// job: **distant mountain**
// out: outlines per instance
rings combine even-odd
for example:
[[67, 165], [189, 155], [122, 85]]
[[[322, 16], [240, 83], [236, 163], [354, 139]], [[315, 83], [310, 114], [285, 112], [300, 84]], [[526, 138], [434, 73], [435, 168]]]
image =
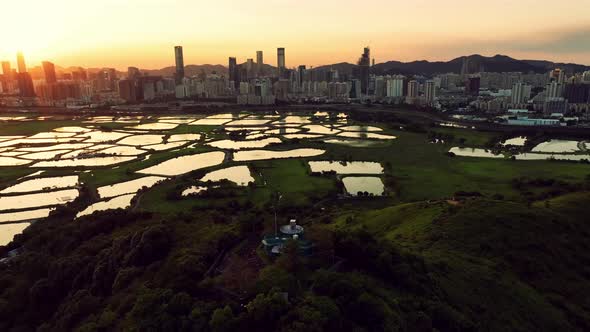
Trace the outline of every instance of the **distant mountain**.
[[[467, 60], [468, 68], [470, 73], [475, 73], [480, 71], [493, 72], [502, 72], [545, 73], [550, 70], [556, 68], [561, 68], [571, 73], [590, 70], [589, 66], [574, 64], [553, 63], [549, 61], [533, 60], [519, 60], [503, 55], [496, 55], [492, 57], [488, 57], [477, 55], [464, 56], [445, 62], [440, 61], [430, 62], [425, 60], [408, 62], [392, 61], [376, 64], [373, 68], [374, 73], [379, 74], [425, 75], [428, 76], [441, 73], [461, 73], [464, 62]], [[313, 70], [320, 70], [335, 69], [342, 73], [348, 74], [352, 73], [353, 69], [356, 65], [348, 63], [339, 63], [315, 68]]]
[[[219, 64], [215, 65], [207, 64], [202, 65], [189, 65], [185, 66], [185, 76], [194, 76], [198, 75], [203, 72], [206, 74], [214, 74], [212, 73], [226, 74], [228, 69], [224, 66]], [[139, 69], [143, 73], [148, 73], [149, 75], [162, 76], [173, 76], [176, 70], [174, 66], [171, 66], [160, 69], [153, 70], [147, 69]]]
[[[497, 55], [490, 57], [475, 54], [473, 55], [459, 57], [449, 61], [428, 61], [424, 60], [408, 62], [392, 61], [376, 64], [373, 68], [373, 73], [381, 75], [389, 74], [420, 75], [431, 76], [435, 74], [448, 73], [461, 73], [464, 64], [467, 60], [469, 74], [482, 71], [489, 72], [512, 72], [535, 73], [545, 73], [554, 68], [561, 68], [568, 73], [579, 72], [590, 70], [590, 66], [570, 63], [558, 63], [542, 60], [518, 60], [505, 55]], [[203, 64], [205, 65], [185, 65], [185, 76], [194, 76], [202, 73], [209, 74], [217, 73], [227, 75], [229, 69], [223, 65]], [[358, 65], [346, 62], [318, 66], [310, 70], [317, 71], [337, 70], [342, 75], [350, 75]], [[174, 75], [175, 67], [170, 66], [159, 69], [140, 69], [141, 72], [151, 75], [170, 77]], [[42, 67], [33, 67], [29, 69], [34, 78], [44, 78]], [[56, 66], [56, 71], [65, 73], [75, 71], [79, 67], [71, 67], [65, 68]], [[264, 68], [264, 73], [272, 73], [276, 71], [276, 67], [265, 63]], [[95, 73], [102, 68], [87, 68], [88, 73]], [[119, 77], [125, 77], [127, 72], [117, 71]]]

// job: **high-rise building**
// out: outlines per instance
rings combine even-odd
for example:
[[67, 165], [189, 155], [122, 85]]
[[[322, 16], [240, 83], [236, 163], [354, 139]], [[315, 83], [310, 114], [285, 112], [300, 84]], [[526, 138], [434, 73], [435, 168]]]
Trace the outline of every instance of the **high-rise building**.
[[239, 74], [239, 69], [237, 65], [237, 61], [235, 57], [229, 57], [228, 69], [229, 71], [229, 83], [233, 82], [233, 88], [236, 89], [239, 87], [239, 81], [240, 83]]
[[431, 104], [434, 102], [436, 95], [436, 86], [434, 81], [433, 80], [429, 80], [425, 82], [424, 91], [425, 96], [425, 100], [427, 104]]
[[255, 78], [255, 68], [254, 61], [252, 58], [248, 58], [246, 62], [246, 66], [247, 74], [248, 79]]
[[18, 52], [17, 55], [17, 62], [18, 72], [21, 73], [26, 73], [27, 71], [27, 70], [24, 57], [22, 53], [23, 52]]
[[9, 61], [2, 61], [2, 68], [5, 79], [11, 80], [12, 79], [12, 75], [11, 66]]
[[257, 72], [258, 76], [260, 76], [264, 75], [263, 70], [264, 72], [263, 65], [264, 65], [263, 58], [263, 51], [257, 51], [256, 54], [256, 58]]
[[184, 67], [183, 50], [182, 46], [175, 46], [175, 61], [176, 69], [175, 76], [176, 84], [180, 84], [185, 76]]
[[548, 83], [546, 87], [546, 98], [558, 98], [563, 96], [563, 91], [564, 89], [563, 84], [556, 81], [551, 81], [553, 82]]
[[564, 91], [564, 97], [568, 102], [570, 104], [585, 104], [590, 102], [590, 84], [566, 84]]
[[56, 73], [55, 69], [55, 65], [52, 63], [48, 61], [43, 61], [42, 63], [43, 71], [44, 69], [45, 79], [46, 83], [50, 84], [58, 82], [57, 81]]
[[408, 82], [408, 88], [407, 97], [410, 98], [417, 98], [419, 93], [419, 85], [418, 81], [414, 80], [412, 80]]
[[513, 105], [517, 105], [525, 103], [530, 99], [531, 92], [532, 88], [531, 85], [526, 84], [522, 83], [518, 82], [520, 83], [515, 83], [512, 88], [511, 95], [511, 101]]
[[22, 97], [35, 97], [35, 93], [32, 78], [30, 74], [26, 72], [22, 72], [24, 73], [18, 73], [17, 77], [20, 95]]
[[565, 81], [565, 71], [564, 71], [561, 69], [557, 68], [549, 72], [549, 76], [551, 81], [554, 81], [558, 83], [562, 83], [562, 85]]
[[135, 81], [132, 79], [128, 79], [124, 80], [120, 80], [118, 83], [119, 96], [127, 102], [136, 102], [137, 100], [137, 92], [135, 84]]
[[305, 65], [301, 65], [298, 67], [297, 78], [297, 84], [299, 89], [301, 90], [303, 83], [305, 79], [306, 71], [306, 67]]
[[480, 88], [481, 84], [481, 78], [478, 76], [469, 76], [467, 80], [465, 86], [465, 90], [466, 94], [473, 95], [479, 95]]
[[277, 61], [278, 75], [279, 79], [284, 77], [285, 73], [286, 66], [285, 53], [285, 48], [278, 48], [277, 51]]
[[357, 63], [359, 67], [358, 79], [360, 79], [361, 83], [361, 89], [363, 94], [368, 94], [369, 85], [369, 81], [370, 75], [369, 76], [370, 68], [370, 48], [365, 46], [363, 53], [359, 59]]
[[127, 78], [130, 80], [134, 80], [138, 79], [141, 74], [140, 75], [140, 70], [136, 67], [128, 67], [128, 69]]
[[386, 81], [386, 96], [389, 97], [395, 98], [399, 97], [403, 97], [404, 87], [404, 77], [402, 76], [396, 76]]
[[10, 62], [6, 61], [3, 61], [2, 64], [3, 79], [2, 80], [2, 91], [5, 92], [11, 92], [12, 88], [11, 89], [12, 85], [13, 77]]

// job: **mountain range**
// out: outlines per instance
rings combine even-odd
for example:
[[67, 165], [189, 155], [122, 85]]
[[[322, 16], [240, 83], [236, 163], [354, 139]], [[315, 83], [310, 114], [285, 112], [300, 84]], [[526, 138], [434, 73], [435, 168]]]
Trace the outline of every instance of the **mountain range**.
[[[424, 60], [408, 62], [392, 61], [376, 64], [373, 68], [373, 73], [383, 75], [388, 74], [421, 75], [429, 76], [442, 73], [461, 73], [464, 64], [467, 60], [469, 72], [474, 73], [481, 71], [492, 72], [512, 72], [535, 73], [545, 73], [554, 68], [561, 68], [568, 73], [581, 72], [590, 70], [590, 66], [571, 63], [559, 63], [543, 60], [518, 60], [505, 55], [497, 55], [489, 57], [477, 54], [459, 57], [449, 61], [428, 61]], [[185, 65], [185, 75], [194, 76], [202, 73], [209, 74], [216, 73], [227, 74], [227, 67], [219, 64], [215, 65], [210, 64], [196, 65]], [[311, 68], [315, 71], [330, 70], [337, 70], [341, 74], [350, 74], [357, 65], [345, 62]], [[141, 69], [142, 72], [150, 75], [167, 76], [173, 76], [175, 69], [174, 65], [158, 69]], [[30, 69], [33, 78], [43, 78], [43, 71], [41, 67], [35, 67]], [[277, 69], [273, 65], [264, 64], [264, 71], [268, 73]], [[70, 72], [78, 67], [63, 68], [55, 66], [58, 72]], [[90, 73], [98, 71], [102, 68], [86, 68]], [[122, 77], [127, 73], [119, 72]]]

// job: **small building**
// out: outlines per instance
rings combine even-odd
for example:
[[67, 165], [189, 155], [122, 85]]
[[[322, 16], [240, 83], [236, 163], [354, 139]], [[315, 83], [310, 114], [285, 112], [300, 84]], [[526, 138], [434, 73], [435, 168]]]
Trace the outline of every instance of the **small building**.
[[292, 239], [298, 243], [300, 255], [307, 256], [312, 254], [313, 243], [305, 239], [304, 227], [300, 225], [297, 225], [296, 220], [292, 219], [288, 225], [282, 225], [276, 235], [266, 235], [261, 242], [268, 255], [275, 256], [280, 255], [286, 242]]

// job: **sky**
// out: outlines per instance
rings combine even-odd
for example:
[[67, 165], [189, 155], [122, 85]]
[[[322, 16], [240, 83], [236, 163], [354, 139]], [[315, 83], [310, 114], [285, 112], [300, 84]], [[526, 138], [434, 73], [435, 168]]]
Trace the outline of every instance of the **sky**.
[[228, 56], [236, 56], [241, 63], [254, 57], [257, 50], [265, 51], [265, 63], [276, 64], [276, 47], [285, 47], [287, 66], [292, 67], [302, 64], [313, 66], [342, 62], [356, 62], [364, 46], [370, 46], [377, 63], [387, 61], [439, 60], [446, 61], [462, 55], [477, 54], [489, 55], [504, 54], [520, 59], [539, 59], [590, 65], [590, 0], [496, 0], [492, 1], [464, 0], [371, 0], [365, 1], [337, 0], [103, 0], [3, 0], [0, 24], [0, 59], [15, 62], [18, 49], [24, 52], [28, 65], [35, 66], [45, 59], [61, 66], [112, 67], [123, 69], [129, 66], [152, 69], [174, 65], [174, 45], [183, 45], [185, 64], [226, 64]]

